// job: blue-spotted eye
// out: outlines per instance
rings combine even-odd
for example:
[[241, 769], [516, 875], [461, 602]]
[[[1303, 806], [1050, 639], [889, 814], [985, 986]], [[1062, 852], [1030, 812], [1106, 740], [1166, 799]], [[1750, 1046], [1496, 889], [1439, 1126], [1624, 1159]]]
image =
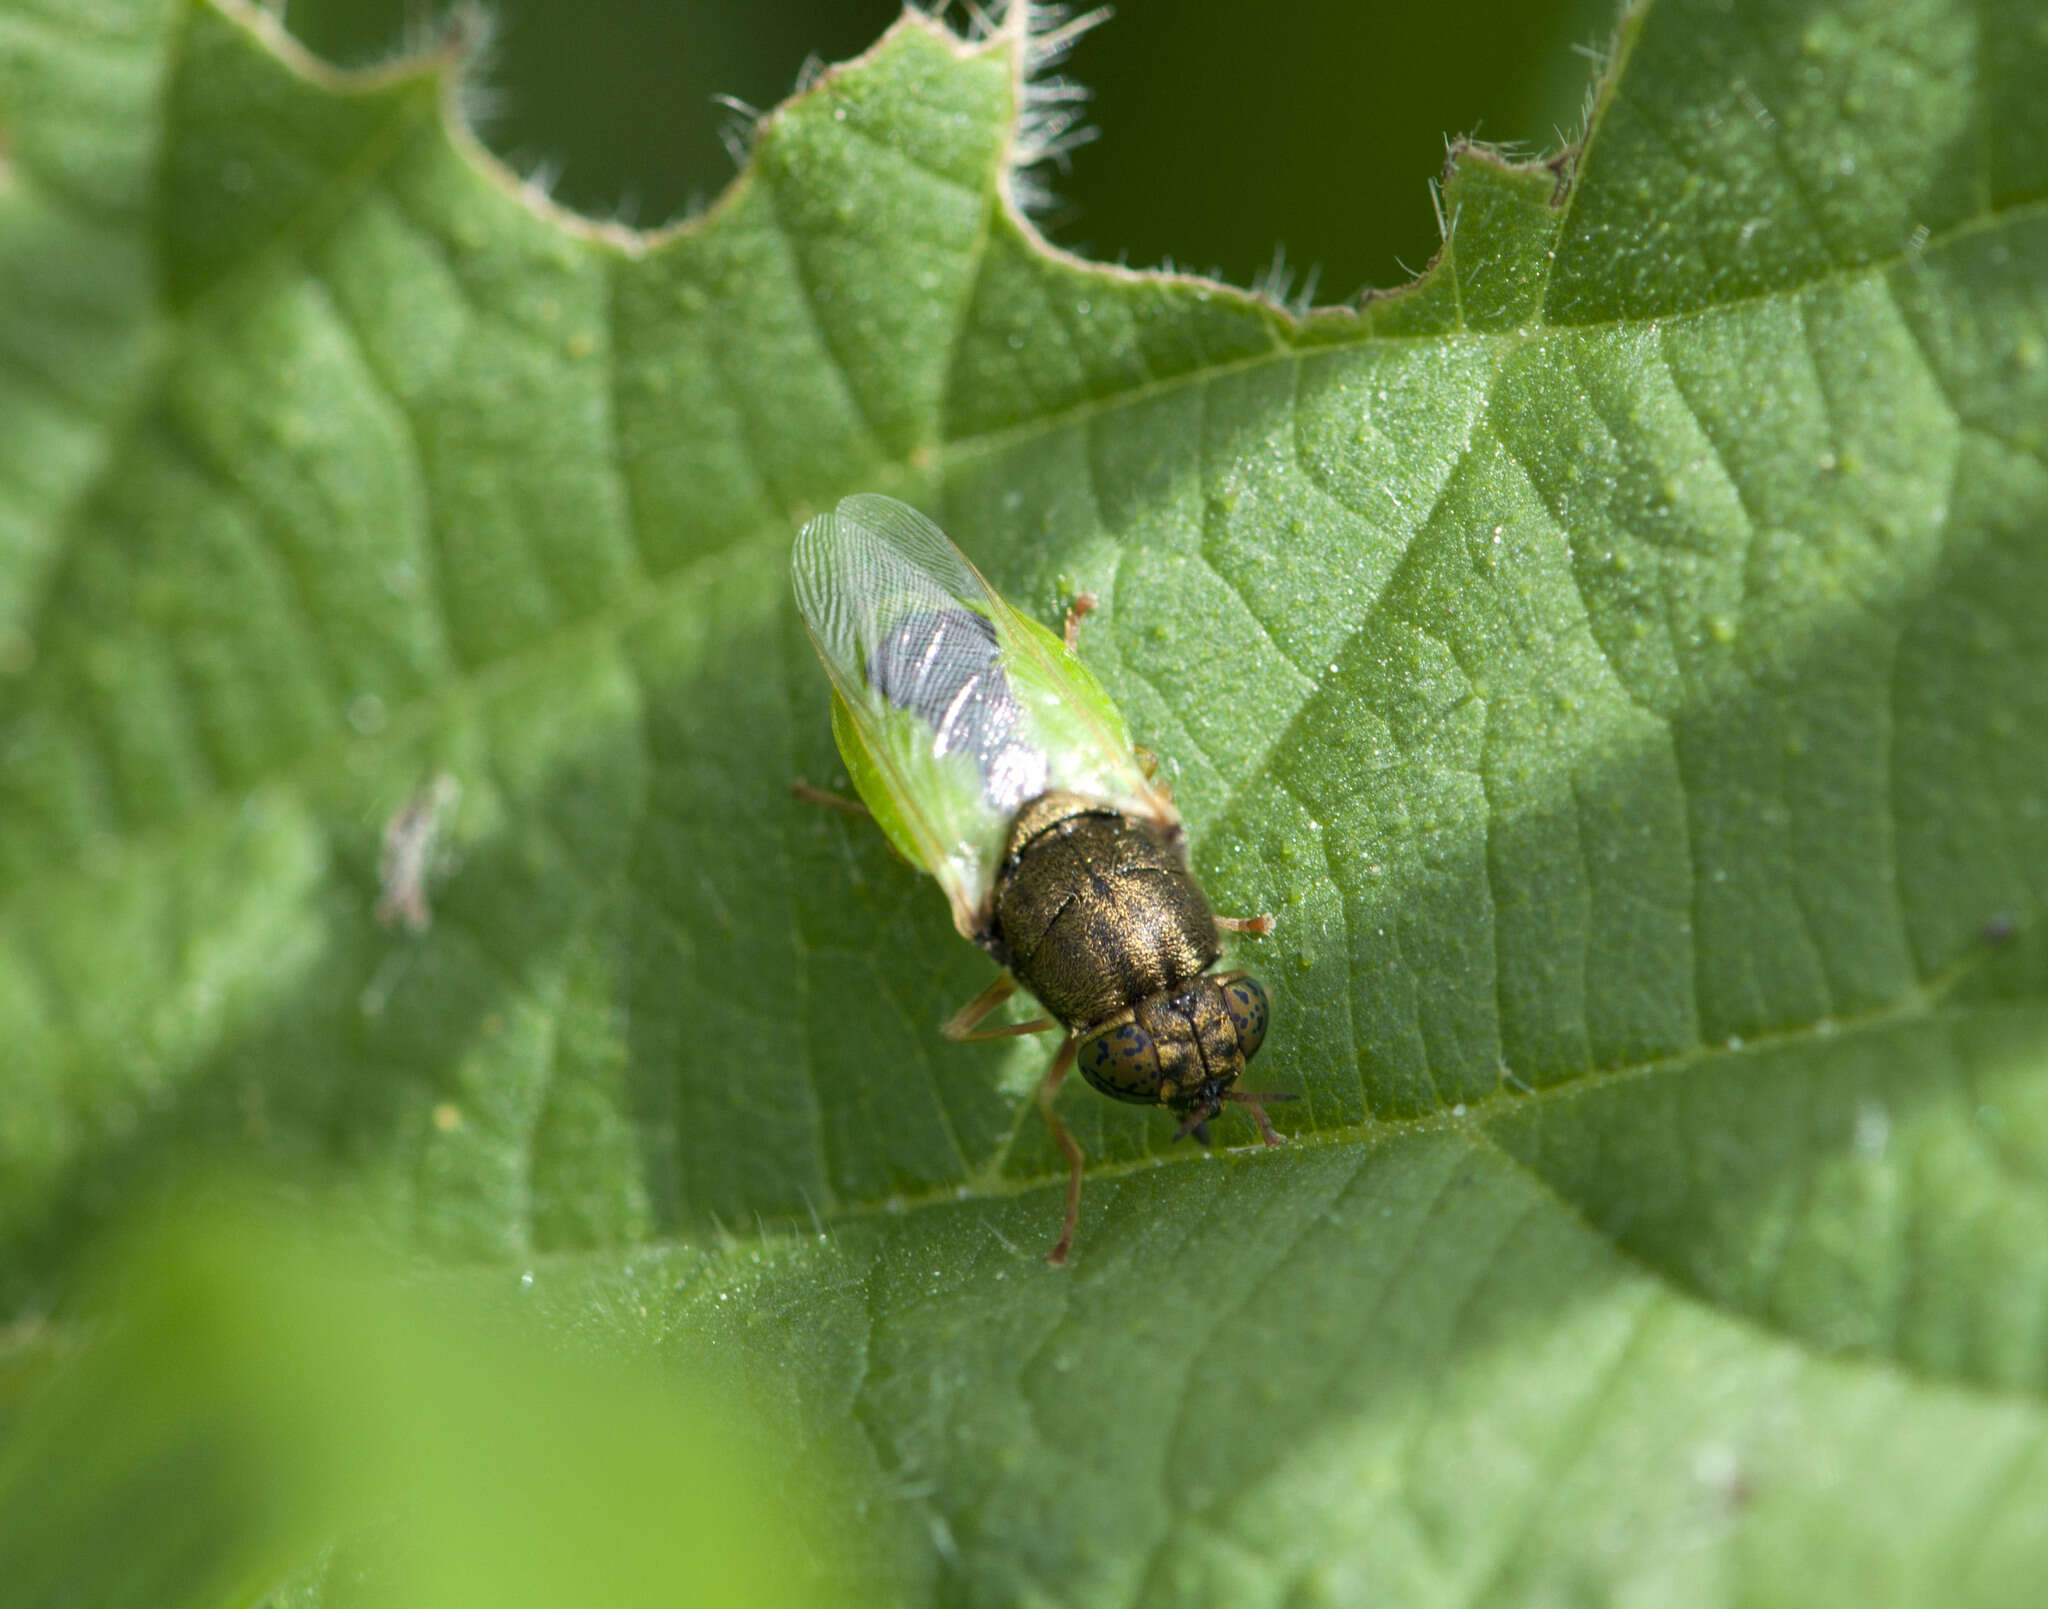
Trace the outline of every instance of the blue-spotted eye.
[[1157, 1098], [1162, 1077], [1157, 1046], [1151, 1036], [1131, 1020], [1107, 1024], [1083, 1040], [1077, 1055], [1077, 1064], [1086, 1081], [1099, 1092], [1121, 1100], [1149, 1103]]
[[1246, 977], [1232, 980], [1223, 987], [1224, 1005], [1236, 1029], [1242, 1054], [1248, 1061], [1260, 1047], [1268, 1023], [1268, 1000], [1265, 991], [1256, 980]]

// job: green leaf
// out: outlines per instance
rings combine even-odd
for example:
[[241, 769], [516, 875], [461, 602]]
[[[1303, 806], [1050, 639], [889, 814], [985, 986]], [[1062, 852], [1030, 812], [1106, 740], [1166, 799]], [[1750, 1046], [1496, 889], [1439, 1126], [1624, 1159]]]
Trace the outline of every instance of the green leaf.
[[[87, 1232], [197, 1154], [287, 1174], [339, 1220], [443, 1265], [534, 1276], [535, 1311], [598, 1345], [743, 1353], [818, 1434], [853, 1427], [911, 1542], [882, 1573], [905, 1600], [1024, 1602], [2031, 1602], [2048, 1559], [2036, 1517], [2048, 1495], [2048, 552], [2048, 32], [2036, 4], [1652, 3], [1625, 16], [1581, 149], [1544, 167], [1462, 147], [1444, 183], [1445, 250], [1414, 287], [1303, 317], [1210, 282], [1092, 266], [1048, 251], [1008, 201], [1031, 46], [1010, 30], [969, 46], [915, 15], [759, 124], [748, 169], [707, 216], [659, 237], [583, 225], [506, 181], [458, 130], [452, 58], [337, 80], [231, 0], [0, 2], [0, 398], [0, 1013], [11, 1045], [0, 1117], [0, 1300], [33, 1316], [72, 1286]], [[1075, 1269], [1046, 1271], [1061, 1172], [1026, 1098], [1045, 1048], [945, 1045], [935, 1024], [989, 979], [936, 894], [858, 824], [793, 803], [787, 783], [833, 776], [824, 687], [786, 598], [787, 544], [804, 515], [855, 489], [927, 507], [1016, 602], [1047, 620], [1076, 586], [1104, 598], [1083, 650], [1175, 778], [1204, 880], [1224, 910], [1276, 912], [1278, 933], [1241, 949], [1276, 1006], [1256, 1082], [1298, 1092], [1286, 1151], [1187, 1155], [1163, 1119], [1071, 1089], [1061, 1105], [1092, 1158]], [[380, 841], [412, 799], [436, 827], [424, 932], [380, 923]]]
[[[0, 1456], [0, 1563], [13, 1605], [240, 1603], [321, 1548], [345, 1517], [365, 1539], [324, 1553], [274, 1600], [428, 1606], [469, 1601], [503, 1605], [723, 1603], [773, 1609], [816, 1600], [825, 1449], [813, 1449], [811, 1475], [725, 1407], [739, 1383], [729, 1366], [702, 1349], [674, 1378], [578, 1356], [552, 1356], [465, 1303], [403, 1290], [353, 1248], [291, 1219], [215, 1203], [137, 1236], [100, 1280], [92, 1309], [109, 1336], [31, 1403]], [[864, 1601], [859, 1583], [839, 1580], [830, 1601]]]

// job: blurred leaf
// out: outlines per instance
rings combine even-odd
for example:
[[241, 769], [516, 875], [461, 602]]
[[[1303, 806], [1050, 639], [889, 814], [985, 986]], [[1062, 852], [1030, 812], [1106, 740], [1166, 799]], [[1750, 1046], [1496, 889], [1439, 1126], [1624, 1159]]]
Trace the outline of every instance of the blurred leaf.
[[[751, 169], [705, 220], [659, 239], [590, 230], [502, 184], [446, 121], [449, 63], [337, 84], [239, 5], [5, 1], [0, 99], [13, 164], [0, 203], [0, 386], [0, 664], [0, 1010], [12, 1042], [0, 1128], [0, 1273], [9, 1307], [32, 1316], [71, 1280], [81, 1232], [194, 1150], [258, 1160], [429, 1258], [536, 1275], [537, 1308], [600, 1345], [722, 1345], [755, 1358], [815, 1431], [853, 1424], [919, 1544], [890, 1567], [906, 1598], [984, 1601], [2030, 1602], [2041, 1574], [2048, 1313], [2048, 566], [2048, 35], [2032, 5], [1658, 4], [1628, 17], [1577, 163], [1523, 170], [1468, 151], [1446, 181], [1450, 245], [1411, 290], [1303, 319], [1207, 282], [1108, 271], [1047, 253], [1005, 203], [1018, 42], [963, 47], [917, 18], [759, 126]], [[1165, 1120], [1072, 1090], [1066, 1109], [1094, 1159], [1076, 1270], [1046, 1272], [1059, 1169], [1023, 1099], [1044, 1049], [944, 1046], [933, 1025], [988, 977], [935, 894], [853, 824], [790, 803], [787, 781], [833, 773], [822, 683], [786, 603], [786, 544], [804, 513], [859, 488], [928, 506], [1012, 597], [1049, 619], [1074, 585], [1105, 599], [1084, 648], [1176, 776], [1202, 872], [1222, 908], [1281, 915], [1254, 953], [1277, 1010], [1258, 1081], [1299, 1092], [1291, 1151], [1208, 1160], [1168, 1151]], [[380, 927], [380, 841], [428, 798], [427, 931]]]
[[849, 1601], [849, 1582], [822, 1597], [813, 1578], [823, 1485], [810, 1476], [775, 1485], [768, 1447], [714, 1391], [732, 1392], [731, 1372], [701, 1354], [684, 1380], [541, 1351], [453, 1302], [404, 1291], [343, 1244], [288, 1220], [264, 1222], [248, 1208], [182, 1214], [129, 1246], [100, 1284], [92, 1325], [105, 1334], [33, 1402], [0, 1459], [0, 1572], [10, 1605], [166, 1605], [241, 1602], [345, 1525], [359, 1533], [281, 1597], [409, 1606], [711, 1603], [770, 1606]]

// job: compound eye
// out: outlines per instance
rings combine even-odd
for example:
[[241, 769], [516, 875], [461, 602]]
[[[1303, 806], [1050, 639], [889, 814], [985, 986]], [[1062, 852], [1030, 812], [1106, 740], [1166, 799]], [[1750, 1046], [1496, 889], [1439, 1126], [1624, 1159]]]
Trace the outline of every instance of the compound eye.
[[1128, 1019], [1097, 1030], [1083, 1041], [1077, 1054], [1077, 1064], [1086, 1081], [1098, 1091], [1113, 1098], [1149, 1104], [1157, 1099], [1162, 1077], [1157, 1046], [1151, 1035]]
[[1261, 1045], [1268, 1021], [1268, 998], [1262, 986], [1254, 979], [1247, 977], [1231, 980], [1223, 989], [1224, 1005], [1236, 1029], [1242, 1054], [1247, 1061], [1255, 1054]]

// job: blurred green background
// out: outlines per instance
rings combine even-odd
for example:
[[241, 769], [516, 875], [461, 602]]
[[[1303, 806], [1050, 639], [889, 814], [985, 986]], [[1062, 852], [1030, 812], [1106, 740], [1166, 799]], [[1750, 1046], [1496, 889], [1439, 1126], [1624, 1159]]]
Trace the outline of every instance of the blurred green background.
[[[1318, 300], [1402, 282], [1433, 253], [1438, 239], [1427, 183], [1442, 168], [1444, 136], [1462, 132], [1542, 151], [1573, 127], [1592, 66], [1574, 46], [1606, 43], [1613, 0], [1487, 0], [1461, 8], [1310, 0], [1123, 0], [1112, 19], [1083, 38], [1062, 71], [1095, 91], [1088, 119], [1102, 137], [1072, 154], [1070, 173], [1053, 176], [1060, 207], [1043, 222], [1056, 242], [1094, 257], [1150, 267], [1166, 259], [1246, 284], [1270, 266], [1277, 245], [1297, 272], [1320, 268]], [[807, 55], [838, 61], [865, 48], [900, 11], [890, 0], [496, 0], [496, 37], [484, 78], [494, 107], [479, 131], [519, 172], [556, 171], [555, 198], [588, 214], [656, 225], [715, 198], [734, 170], [717, 132], [729, 115], [710, 98], [722, 92], [764, 109], [786, 96]], [[371, 62], [424, 34], [442, 9], [411, 0], [287, 0], [287, 25], [318, 54], [345, 65]]]

